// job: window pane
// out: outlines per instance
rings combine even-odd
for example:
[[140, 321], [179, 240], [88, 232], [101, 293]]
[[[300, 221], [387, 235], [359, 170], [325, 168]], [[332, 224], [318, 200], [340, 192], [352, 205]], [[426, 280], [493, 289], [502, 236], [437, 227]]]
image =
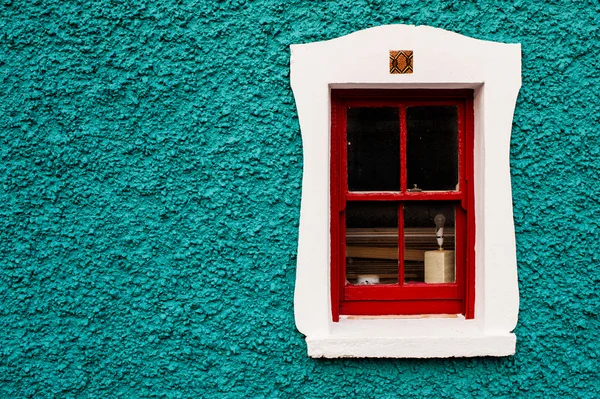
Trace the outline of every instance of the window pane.
[[[435, 202], [421, 202], [419, 203], [404, 203], [404, 241], [405, 245], [404, 262], [404, 283], [416, 282], [435, 283], [455, 283], [455, 205], [451, 203]], [[442, 232], [437, 228], [443, 227]], [[440, 241], [443, 249], [440, 250]]]
[[398, 207], [397, 203], [377, 202], [348, 202], [346, 212], [346, 279], [353, 284], [392, 284], [398, 282]]
[[416, 106], [407, 108], [407, 181], [409, 189], [415, 186], [423, 190], [458, 190], [458, 108], [454, 106]]
[[400, 136], [398, 108], [383, 107], [381, 108], [349, 108], [347, 112], [347, 139], [348, 187], [350, 191], [400, 191]]

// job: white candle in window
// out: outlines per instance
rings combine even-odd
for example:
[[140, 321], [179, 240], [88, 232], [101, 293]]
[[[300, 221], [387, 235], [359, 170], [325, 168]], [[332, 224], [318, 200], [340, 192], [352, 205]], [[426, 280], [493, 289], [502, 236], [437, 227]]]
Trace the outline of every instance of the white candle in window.
[[444, 225], [446, 220], [445, 216], [441, 214], [437, 214], [434, 219], [434, 222], [436, 226], [436, 235], [437, 241], [439, 248], [439, 250], [443, 250], [443, 233]]

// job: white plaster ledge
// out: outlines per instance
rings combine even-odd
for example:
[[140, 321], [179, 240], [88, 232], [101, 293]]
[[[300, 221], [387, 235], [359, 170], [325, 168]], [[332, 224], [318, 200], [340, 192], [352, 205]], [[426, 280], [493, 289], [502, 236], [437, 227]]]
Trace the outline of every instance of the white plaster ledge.
[[438, 358], [461, 357], [496, 356], [506, 356], [515, 354], [516, 342], [516, 336], [512, 333], [493, 335], [475, 335], [460, 337], [453, 336], [443, 337], [438, 336], [412, 337], [386, 337], [372, 338], [350, 337], [306, 337], [309, 356], [315, 358], [367, 357], [376, 358]]

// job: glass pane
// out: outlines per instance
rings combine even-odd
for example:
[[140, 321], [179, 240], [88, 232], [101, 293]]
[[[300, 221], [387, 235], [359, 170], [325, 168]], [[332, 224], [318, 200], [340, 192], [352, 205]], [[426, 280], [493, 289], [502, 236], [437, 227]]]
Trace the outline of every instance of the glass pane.
[[349, 108], [347, 112], [347, 139], [348, 187], [350, 191], [400, 191], [400, 135], [398, 108], [383, 107], [381, 108]]
[[392, 284], [398, 282], [398, 207], [397, 203], [377, 202], [348, 202], [346, 212], [346, 280], [352, 284]]
[[454, 106], [416, 106], [407, 108], [407, 182], [409, 188], [417, 187], [423, 190], [458, 190], [458, 108]]
[[404, 203], [404, 210], [404, 279], [405, 283], [416, 282], [433, 284], [438, 283], [455, 283], [455, 207], [453, 203], [433, 202], [420, 202], [418, 203]]

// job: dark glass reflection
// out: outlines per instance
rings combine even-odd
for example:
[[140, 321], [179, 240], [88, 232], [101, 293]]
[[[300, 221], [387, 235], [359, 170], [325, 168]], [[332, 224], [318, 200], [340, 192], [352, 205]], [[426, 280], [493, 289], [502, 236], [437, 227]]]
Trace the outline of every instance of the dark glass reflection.
[[393, 284], [398, 282], [398, 205], [394, 203], [380, 202], [348, 202], [346, 210], [346, 280], [352, 284]]
[[[443, 252], [446, 257], [447, 267], [446, 275], [451, 281], [446, 282], [454, 282], [455, 260], [454, 256], [455, 248], [455, 204], [446, 202], [428, 202], [410, 203], [404, 203], [404, 243], [405, 247], [404, 256], [404, 279], [405, 283], [416, 282], [428, 282], [425, 278], [425, 259], [427, 251], [432, 251], [438, 255]], [[436, 215], [442, 215], [445, 219], [443, 226], [443, 250], [440, 250], [436, 234]], [[431, 271], [433, 275], [440, 273], [432, 268]]]
[[353, 191], [400, 191], [400, 134], [398, 108], [383, 107], [381, 108], [348, 108], [347, 113], [347, 136], [348, 190]]
[[458, 110], [456, 106], [416, 106], [407, 108], [407, 178], [408, 188], [415, 185], [422, 190], [456, 190], [458, 182]]

